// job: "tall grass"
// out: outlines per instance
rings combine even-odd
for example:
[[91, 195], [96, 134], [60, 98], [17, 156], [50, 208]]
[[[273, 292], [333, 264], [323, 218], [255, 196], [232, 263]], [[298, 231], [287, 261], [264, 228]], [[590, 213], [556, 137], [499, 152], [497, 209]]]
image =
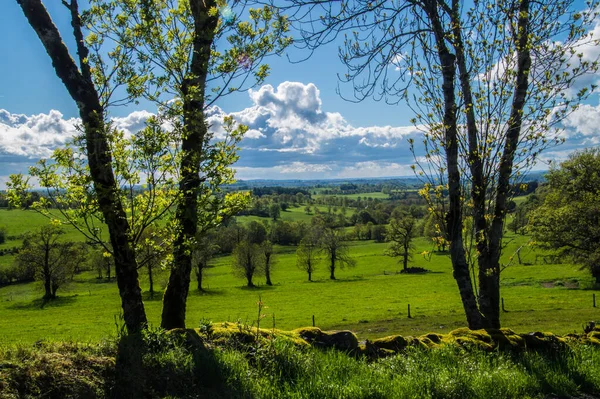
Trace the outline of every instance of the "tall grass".
[[600, 347], [579, 345], [541, 352], [516, 351], [510, 352], [487, 352], [474, 348], [466, 348], [449, 345], [433, 349], [411, 348], [400, 354], [383, 359], [371, 360], [332, 350], [324, 351], [309, 347], [299, 347], [291, 341], [280, 338], [231, 344], [204, 344], [193, 334], [172, 334], [157, 330], [150, 330], [141, 336], [124, 337], [117, 346], [102, 344], [97, 347], [65, 344], [0, 350], [0, 398], [35, 397], [42, 395], [51, 398], [77, 397], [100, 398], [110, 397], [171, 398], [330, 398], [524, 398], [575, 397], [600, 394]]

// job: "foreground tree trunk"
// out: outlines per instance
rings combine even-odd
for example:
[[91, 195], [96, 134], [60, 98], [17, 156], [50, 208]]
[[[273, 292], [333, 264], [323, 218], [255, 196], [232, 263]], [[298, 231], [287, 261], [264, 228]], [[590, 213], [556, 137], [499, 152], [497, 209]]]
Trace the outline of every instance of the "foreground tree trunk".
[[424, 8], [430, 20], [435, 38], [439, 58], [442, 69], [444, 104], [444, 121], [445, 146], [448, 181], [449, 208], [446, 221], [448, 238], [450, 242], [450, 252], [453, 269], [453, 274], [458, 286], [469, 328], [476, 329], [487, 327], [478, 307], [469, 272], [469, 267], [466, 257], [462, 236], [462, 209], [461, 198], [462, 194], [458, 161], [458, 149], [457, 108], [455, 94], [456, 57], [448, 49], [444, 32], [438, 12], [438, 5], [436, 0], [430, 0], [424, 3]]
[[87, 63], [88, 50], [85, 46], [81, 26], [81, 22], [76, 1], [72, 0], [69, 4], [81, 71], [71, 56], [50, 16], [40, 0], [17, 0], [30, 24], [37, 34], [51, 59], [56, 73], [77, 105], [85, 134], [88, 163], [99, 206], [109, 230], [110, 239], [114, 254], [117, 279], [125, 323], [130, 334], [146, 327], [147, 321], [138, 280], [137, 265], [134, 253], [128, 240], [129, 224], [118, 196], [113, 172], [111, 155], [106, 135], [104, 120], [104, 111], [91, 77], [91, 72]]
[[181, 90], [183, 94], [183, 121], [184, 129], [181, 147], [182, 157], [180, 170], [181, 176], [179, 188], [182, 198], [177, 206], [176, 217], [179, 223], [179, 230], [174, 245], [174, 260], [167, 287], [164, 294], [161, 326], [166, 329], [185, 328], [186, 301], [188, 296], [192, 263], [192, 252], [191, 248], [197, 232], [198, 191], [201, 185], [200, 164], [202, 158], [203, 144], [207, 131], [204, 115], [204, 95], [211, 49], [218, 20], [218, 15], [209, 16], [209, 10], [217, 7], [215, 1], [190, 0], [190, 7], [195, 23], [195, 34], [189, 74], [183, 83]]

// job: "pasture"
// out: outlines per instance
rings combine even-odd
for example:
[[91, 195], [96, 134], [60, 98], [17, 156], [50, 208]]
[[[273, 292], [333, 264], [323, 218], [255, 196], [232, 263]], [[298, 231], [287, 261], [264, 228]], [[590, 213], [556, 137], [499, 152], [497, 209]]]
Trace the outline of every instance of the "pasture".
[[[196, 292], [193, 277], [188, 301], [187, 324], [196, 328], [202, 320], [241, 322], [249, 325], [256, 324], [259, 294], [265, 306], [261, 326], [289, 329], [310, 325], [314, 314], [316, 326], [326, 329], [351, 329], [358, 333], [361, 339], [379, 337], [392, 334], [417, 335], [429, 332], [446, 332], [465, 325], [462, 307], [447, 254], [420, 255], [425, 251], [433, 251], [432, 245], [424, 238], [417, 238], [412, 265], [429, 269], [427, 274], [399, 274], [397, 260], [384, 255], [387, 244], [370, 241], [355, 241], [351, 243], [351, 254], [357, 261], [357, 267], [336, 272], [337, 280], [330, 281], [324, 262], [319, 265], [312, 282], [308, 282], [306, 274], [296, 268], [295, 247], [278, 247], [272, 287], [264, 285], [264, 278], [256, 277], [257, 288], [247, 289], [243, 280], [233, 276], [230, 256], [216, 258], [203, 279], [206, 292]], [[521, 251], [521, 266], [513, 255], [517, 248], [527, 243], [527, 237], [507, 233], [503, 262], [510, 265], [502, 273], [502, 293], [506, 311], [502, 313], [502, 325], [519, 332], [541, 330], [563, 334], [581, 330], [581, 326], [589, 321], [598, 319], [600, 308], [592, 308], [592, 282], [589, 273], [572, 264], [546, 264], [539, 250], [525, 245]], [[31, 343], [41, 339], [56, 340], [94, 341], [115, 334], [120, 325], [120, 303], [116, 283], [97, 279], [94, 271], [76, 274], [70, 286], [58, 291], [59, 298], [41, 307], [41, 293], [39, 283], [15, 284], [0, 288], [0, 341]], [[0, 211], [0, 225], [6, 225], [11, 237], [45, 221], [33, 211]], [[161, 307], [160, 291], [152, 300], [145, 291], [145, 305], [151, 324], [159, 325]], [[282, 213], [282, 217], [303, 215], [301, 207]], [[167, 275], [166, 271], [159, 276], [159, 288], [164, 287]], [[2, 256], [0, 266], [12, 262], [12, 256]], [[18, 239], [6, 242], [3, 247], [19, 245]], [[147, 280], [142, 274], [141, 283], [143, 290], [147, 289]], [[411, 319], [406, 313], [411, 304]], [[79, 237], [75, 231], [68, 237]]]

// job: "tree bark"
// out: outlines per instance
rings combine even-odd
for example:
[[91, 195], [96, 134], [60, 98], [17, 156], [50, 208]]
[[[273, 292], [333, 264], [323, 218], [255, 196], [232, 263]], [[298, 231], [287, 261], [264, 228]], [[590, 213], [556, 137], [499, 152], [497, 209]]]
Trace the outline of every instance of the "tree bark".
[[203, 267], [200, 263], [197, 267], [196, 273], [197, 283], [197, 290], [199, 291], [203, 291], [202, 285], [203, 271]]
[[190, 0], [190, 6], [194, 21], [195, 36], [193, 42], [193, 51], [189, 73], [182, 85], [181, 90], [183, 98], [183, 123], [184, 129], [181, 147], [182, 157], [180, 168], [181, 177], [179, 188], [182, 198], [177, 207], [176, 216], [179, 223], [179, 230], [174, 245], [174, 261], [163, 300], [162, 327], [166, 329], [185, 328], [186, 304], [189, 288], [192, 263], [191, 246], [197, 233], [198, 191], [201, 185], [200, 168], [204, 141], [207, 131], [204, 113], [204, 95], [211, 49], [219, 16], [209, 16], [209, 10], [217, 5], [214, 0]]
[[151, 262], [149, 262], [147, 267], [148, 269], [149, 284], [149, 288], [150, 298], [152, 299], [154, 298], [154, 294], [153, 267], [151, 264]]
[[130, 333], [138, 331], [146, 326], [147, 321], [138, 280], [137, 265], [133, 251], [128, 240], [129, 225], [117, 192], [112, 166], [112, 161], [104, 124], [104, 111], [93, 83], [87, 61], [88, 50], [82, 41], [81, 25], [76, 2], [72, 0], [71, 5], [72, 24], [77, 44], [81, 72], [71, 57], [57, 29], [40, 0], [17, 0], [30, 24], [36, 32], [52, 61], [52, 65], [78, 107], [85, 134], [88, 163], [99, 206], [109, 230], [111, 244], [114, 252], [116, 273], [125, 323]]
[[500, 328], [500, 257], [504, 223], [507, 211], [507, 202], [509, 194], [515, 152], [518, 146], [522, 123], [522, 116], [525, 105], [529, 83], [529, 74], [531, 66], [531, 57], [529, 47], [529, 0], [522, 0], [519, 6], [517, 39], [517, 64], [516, 83], [508, 126], [502, 155], [499, 166], [497, 191], [493, 217], [490, 229], [488, 246], [485, 251], [481, 253], [478, 260], [479, 264], [480, 308], [482, 313], [494, 328]]
[[430, 20], [435, 38], [439, 58], [442, 69], [444, 104], [444, 127], [448, 182], [449, 208], [446, 221], [448, 238], [450, 242], [450, 252], [453, 269], [453, 274], [458, 286], [469, 328], [478, 329], [485, 327], [484, 320], [478, 308], [471, 281], [462, 238], [462, 218], [460, 173], [458, 163], [458, 147], [457, 108], [455, 94], [455, 77], [456, 73], [455, 56], [447, 48], [445, 35], [438, 12], [438, 4], [436, 0], [423, 1], [423, 7]]
[[273, 285], [271, 281], [270, 272], [270, 254], [265, 256], [265, 269], [266, 281], [266, 285], [271, 286]]

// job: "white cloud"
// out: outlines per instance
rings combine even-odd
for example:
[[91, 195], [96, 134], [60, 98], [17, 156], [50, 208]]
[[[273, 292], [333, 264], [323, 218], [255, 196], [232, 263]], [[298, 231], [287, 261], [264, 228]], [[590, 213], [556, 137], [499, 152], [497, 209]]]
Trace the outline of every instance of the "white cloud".
[[[230, 114], [236, 120], [249, 126], [249, 130], [241, 144], [240, 159], [236, 165], [239, 179], [269, 178], [274, 179], [347, 178], [360, 177], [411, 176], [413, 172], [410, 167], [415, 161], [406, 139], [411, 138], [415, 139], [417, 155], [422, 155], [419, 151], [423, 129], [410, 126], [353, 126], [340, 113], [326, 111], [318, 89], [315, 85], [296, 82], [283, 82], [277, 88], [267, 85], [251, 92], [252, 106]], [[47, 114], [30, 115], [12, 114], [5, 110], [0, 110], [0, 168], [3, 176], [24, 171], [39, 158], [49, 156], [54, 148], [61, 146], [76, 133], [77, 119], [65, 119], [59, 111], [52, 110]], [[600, 105], [583, 105], [564, 122], [566, 143], [555, 153], [546, 152], [540, 161], [554, 158], [559, 159], [585, 145], [600, 144]], [[147, 111], [136, 111], [126, 116], [112, 119], [114, 126], [131, 134], [143, 127], [146, 120], [154, 114]], [[226, 135], [222, 125], [223, 117], [227, 115], [221, 108], [214, 106], [207, 110], [207, 120], [216, 139]]]
[[600, 105], [594, 106], [587, 104], [583, 104], [564, 121], [563, 124], [567, 129], [563, 132], [562, 136], [566, 138], [581, 138], [583, 144], [592, 145], [596, 145], [600, 144]]
[[0, 110], [0, 154], [33, 158], [39, 158], [49, 156], [55, 148], [62, 146], [69, 139], [79, 131], [76, 129], [77, 119], [64, 119], [62, 114], [58, 111], [52, 110], [47, 114], [38, 114], [29, 116], [23, 115], [11, 114], [5, 110]]

